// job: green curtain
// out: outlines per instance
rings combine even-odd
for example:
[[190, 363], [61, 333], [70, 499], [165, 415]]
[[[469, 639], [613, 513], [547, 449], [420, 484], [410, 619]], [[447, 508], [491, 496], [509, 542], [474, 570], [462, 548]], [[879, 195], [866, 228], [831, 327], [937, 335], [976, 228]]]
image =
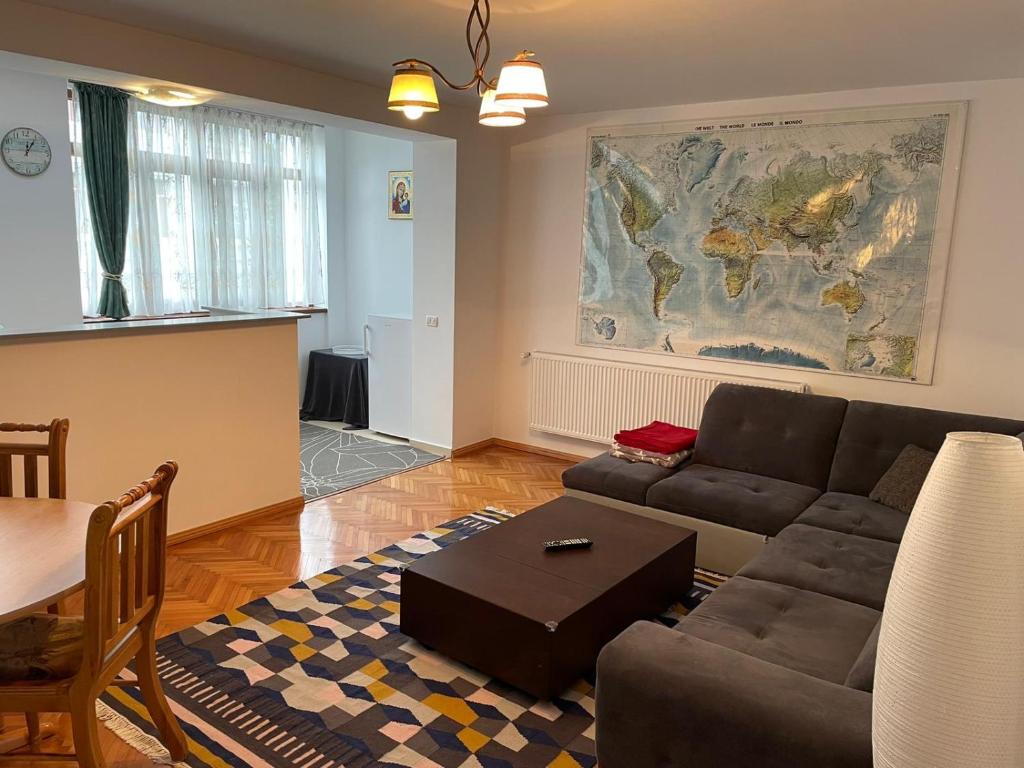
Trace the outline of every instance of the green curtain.
[[119, 320], [130, 315], [126, 291], [122, 283], [129, 212], [129, 179], [127, 137], [128, 94], [115, 88], [91, 84], [74, 82], [78, 96], [83, 136], [83, 160], [88, 200], [99, 258], [103, 269], [103, 279], [97, 314]]

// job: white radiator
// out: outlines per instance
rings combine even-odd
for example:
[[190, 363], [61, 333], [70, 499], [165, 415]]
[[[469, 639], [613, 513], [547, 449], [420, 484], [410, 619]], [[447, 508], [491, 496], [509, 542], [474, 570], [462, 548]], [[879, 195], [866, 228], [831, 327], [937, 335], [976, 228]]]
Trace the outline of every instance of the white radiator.
[[724, 376], [683, 369], [606, 361], [590, 358], [534, 351], [530, 356], [531, 374], [530, 429], [608, 444], [617, 430], [638, 427], [657, 419], [692, 428], [699, 427], [705, 403], [713, 390], [720, 383], [728, 382], [801, 392], [807, 389], [805, 384], [764, 378]]

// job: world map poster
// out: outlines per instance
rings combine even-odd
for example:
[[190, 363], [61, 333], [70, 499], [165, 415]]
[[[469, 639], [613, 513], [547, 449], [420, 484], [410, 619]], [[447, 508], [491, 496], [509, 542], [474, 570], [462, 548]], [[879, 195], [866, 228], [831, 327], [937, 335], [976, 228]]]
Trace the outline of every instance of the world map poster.
[[589, 131], [578, 328], [579, 344], [802, 368], [923, 383], [931, 381], [949, 247], [967, 104], [945, 103], [624, 127]]

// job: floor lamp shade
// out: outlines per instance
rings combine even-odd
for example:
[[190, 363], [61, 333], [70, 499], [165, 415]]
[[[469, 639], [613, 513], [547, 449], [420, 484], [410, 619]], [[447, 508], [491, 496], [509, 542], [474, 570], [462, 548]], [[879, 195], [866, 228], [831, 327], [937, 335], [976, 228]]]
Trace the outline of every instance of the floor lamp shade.
[[1006, 768], [1024, 766], [1024, 487], [1024, 445], [1015, 437], [982, 433], [949, 433], [934, 463], [916, 503], [898, 553], [881, 622], [874, 687], [872, 731], [875, 768]]

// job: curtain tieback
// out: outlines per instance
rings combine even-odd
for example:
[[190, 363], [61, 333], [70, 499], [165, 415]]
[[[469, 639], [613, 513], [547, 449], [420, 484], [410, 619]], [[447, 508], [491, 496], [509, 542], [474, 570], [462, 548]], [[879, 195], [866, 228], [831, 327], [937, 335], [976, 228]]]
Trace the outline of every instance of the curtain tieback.
[[103, 271], [102, 274], [102, 278], [106, 280], [110, 280], [116, 282], [122, 282], [122, 275], [110, 273]]

